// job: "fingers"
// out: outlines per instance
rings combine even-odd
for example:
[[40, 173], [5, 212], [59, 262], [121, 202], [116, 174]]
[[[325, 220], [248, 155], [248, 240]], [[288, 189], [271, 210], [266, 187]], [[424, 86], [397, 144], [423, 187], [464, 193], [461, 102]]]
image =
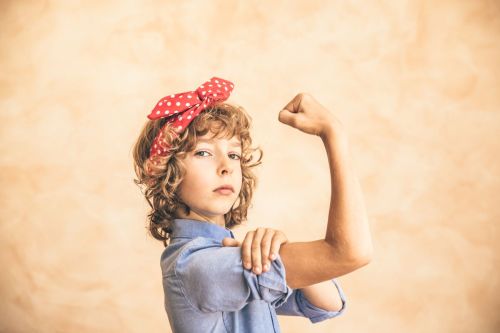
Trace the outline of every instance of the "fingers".
[[252, 252], [251, 257], [252, 262], [253, 270], [255, 274], [260, 274], [261, 272], [262, 267], [261, 252], [261, 240], [263, 237], [265, 233], [265, 229], [263, 228], [259, 228], [255, 231], [251, 247]]
[[286, 110], [284, 109], [279, 112], [278, 119], [281, 123], [294, 127], [296, 126], [295, 123], [295, 119], [294, 117], [289, 110]]
[[294, 127], [296, 127], [295, 121], [296, 123], [295, 115], [298, 111], [300, 105], [300, 101], [301, 99], [300, 94], [298, 94], [280, 111], [278, 115], [278, 119], [281, 123]]
[[279, 250], [282, 244], [284, 244], [288, 242], [288, 240], [284, 233], [277, 231], [273, 236], [270, 252], [270, 259], [272, 260], [276, 259], [279, 252]]
[[[276, 259], [281, 245], [288, 242], [288, 241], [284, 233], [280, 231], [268, 228], [259, 228], [254, 231], [251, 231], [247, 233], [241, 245], [242, 258], [243, 264], [246, 269], [253, 269], [252, 271], [257, 275], [267, 271], [270, 269], [270, 261]], [[232, 239], [224, 239], [222, 244], [229, 244], [226, 246], [232, 246]], [[270, 256], [274, 254], [274, 257]]]
[[287, 110], [293, 113], [298, 113], [300, 109], [303, 98], [305, 98], [309, 97], [309, 94], [302, 92], [303, 93], [299, 93], [282, 109]]
[[252, 255], [251, 251], [251, 247], [254, 235], [254, 231], [249, 231], [246, 235], [242, 243], [241, 249], [242, 255], [243, 264], [246, 269], [250, 269], [252, 268], [252, 264], [251, 255]]
[[269, 258], [271, 249], [271, 244], [273, 237], [275, 233], [275, 230], [267, 228], [265, 231], [264, 235], [261, 242], [261, 253], [262, 271], [265, 272], [269, 270], [270, 264]]
[[[308, 106], [314, 105], [314, 99], [310, 94], [302, 92], [298, 94], [279, 112], [278, 119], [281, 122], [285, 124], [303, 131], [310, 134], [315, 133], [315, 129], [306, 128], [302, 128], [305, 127], [311, 126], [310, 122], [311, 115], [307, 112]], [[308, 115], [304, 116], [306, 112]]]

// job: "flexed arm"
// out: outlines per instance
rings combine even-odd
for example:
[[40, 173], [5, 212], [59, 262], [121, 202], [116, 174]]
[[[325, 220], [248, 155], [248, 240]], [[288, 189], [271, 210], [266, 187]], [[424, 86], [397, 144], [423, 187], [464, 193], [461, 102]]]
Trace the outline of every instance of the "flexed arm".
[[302, 131], [306, 133], [319, 136], [323, 141], [328, 157], [331, 179], [331, 199], [327, 225], [324, 239], [307, 242], [290, 242], [281, 246], [280, 255], [285, 267], [287, 284], [292, 288], [302, 288], [335, 278], [353, 271], [367, 264], [371, 260], [372, 248], [371, 237], [360, 185], [352, 167], [347, 138], [344, 128], [340, 121], [310, 95], [302, 93], [296, 96], [279, 114], [279, 121]]

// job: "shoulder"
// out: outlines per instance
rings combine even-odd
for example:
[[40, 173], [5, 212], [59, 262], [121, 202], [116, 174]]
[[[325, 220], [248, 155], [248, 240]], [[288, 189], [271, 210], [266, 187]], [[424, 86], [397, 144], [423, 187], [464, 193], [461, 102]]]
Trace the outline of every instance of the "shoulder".
[[164, 276], [171, 275], [175, 275], [180, 260], [180, 266], [185, 265], [185, 261], [190, 258], [192, 254], [204, 249], [217, 248], [222, 246], [222, 244], [218, 244], [215, 240], [203, 237], [197, 237], [195, 238], [169, 244], [163, 251], [160, 258], [160, 265]]
[[[177, 252], [177, 257], [176, 261], [186, 259], [194, 254], [198, 254], [199, 255], [204, 253], [209, 252], [222, 248], [222, 243], [217, 241], [213, 239], [202, 237], [197, 237], [185, 243], [181, 247]], [[198, 252], [202, 250], [204, 252]]]
[[190, 270], [205, 270], [223, 261], [227, 263], [230, 262], [234, 263], [239, 260], [241, 263], [240, 248], [238, 247], [224, 247], [220, 242], [213, 239], [202, 237], [196, 237], [188, 242], [180, 248], [176, 256], [175, 261], [174, 268], [176, 275], [186, 273]]

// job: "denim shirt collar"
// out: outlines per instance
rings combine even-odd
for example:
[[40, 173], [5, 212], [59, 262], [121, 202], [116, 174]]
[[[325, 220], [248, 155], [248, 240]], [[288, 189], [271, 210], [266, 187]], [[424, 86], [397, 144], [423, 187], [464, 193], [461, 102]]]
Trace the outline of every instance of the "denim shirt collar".
[[169, 238], [189, 238], [204, 237], [213, 239], [217, 241], [222, 241], [225, 237], [231, 238], [235, 238], [233, 232], [226, 228], [210, 222], [203, 221], [190, 219], [177, 218], [172, 221], [172, 232]]

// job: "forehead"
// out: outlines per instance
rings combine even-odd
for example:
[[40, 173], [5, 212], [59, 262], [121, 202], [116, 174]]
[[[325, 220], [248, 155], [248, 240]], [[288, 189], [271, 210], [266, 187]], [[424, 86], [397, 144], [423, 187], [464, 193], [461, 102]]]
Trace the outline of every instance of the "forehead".
[[241, 146], [241, 142], [237, 136], [233, 136], [231, 139], [221, 137], [223, 138], [215, 137], [214, 135], [204, 134], [206, 135], [200, 136], [195, 140], [197, 140], [197, 144], [200, 143], [206, 143], [213, 144], [218, 142], [219, 141], [228, 141], [230, 146], [240, 147]]

